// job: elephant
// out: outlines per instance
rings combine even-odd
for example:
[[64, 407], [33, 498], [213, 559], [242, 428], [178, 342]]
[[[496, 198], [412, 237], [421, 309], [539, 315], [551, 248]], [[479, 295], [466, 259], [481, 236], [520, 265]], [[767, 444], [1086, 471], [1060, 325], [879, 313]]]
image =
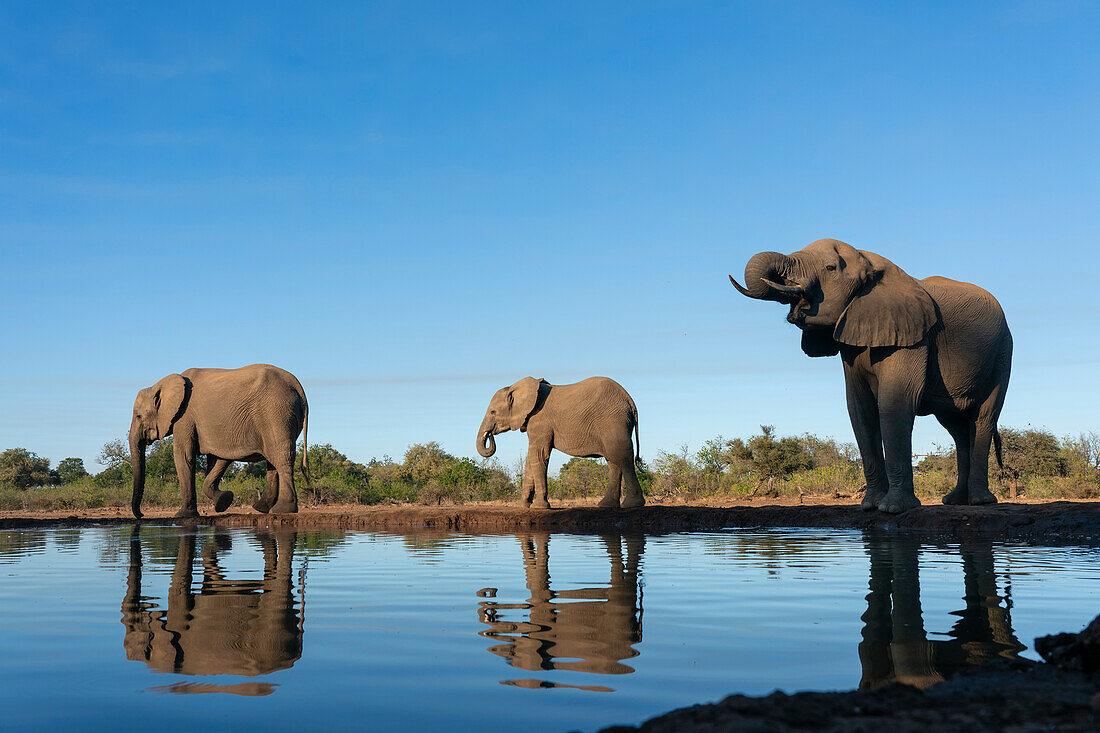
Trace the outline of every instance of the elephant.
[[302, 471], [308, 482], [308, 463], [305, 448], [308, 408], [305, 392], [297, 379], [285, 370], [261, 363], [235, 369], [191, 369], [164, 377], [154, 385], [140, 391], [135, 400], [129, 438], [133, 475], [132, 512], [137, 519], [143, 517], [140, 506], [144, 490], [146, 446], [154, 441], [174, 434], [173, 450], [182, 503], [176, 518], [198, 517], [194, 480], [196, 455], [205, 454], [208, 458], [208, 473], [203, 483], [203, 494], [214, 502], [215, 511], [224, 512], [233, 501], [233, 493], [218, 488], [221, 477], [233, 461], [268, 461], [266, 489], [253, 507], [261, 512], [292, 513], [298, 509], [293, 472], [298, 434], [303, 434]]
[[[607, 508], [620, 506], [620, 492], [625, 482], [621, 508], [641, 507], [645, 503], [635, 470], [635, 461], [639, 461], [638, 412], [634, 402], [626, 390], [613, 380], [605, 377], [592, 377], [573, 384], [553, 385], [543, 379], [527, 377], [512, 385], [498, 390], [492, 398], [478, 432], [477, 449], [480, 455], [487, 458], [496, 453], [495, 435], [511, 430], [527, 432], [529, 440], [521, 498], [523, 505], [549, 509], [547, 494], [547, 469], [551, 451], [555, 448], [571, 456], [607, 459], [609, 473], [608, 490], [598, 505]], [[637, 452], [631, 437], [632, 431], [638, 443]]]
[[[638, 574], [645, 541], [642, 534], [610, 534], [602, 536], [611, 566], [609, 587], [551, 591], [548, 564], [549, 533], [537, 532], [518, 536], [522, 552], [529, 600], [521, 604], [479, 601], [478, 620], [487, 626], [478, 635], [501, 642], [487, 650], [504, 658], [514, 667], [526, 670], [567, 670], [609, 675], [628, 674], [635, 670], [621, 661], [639, 655], [634, 646], [642, 641], [642, 604]], [[543, 680], [512, 680], [504, 683], [524, 688], [564, 686]], [[528, 620], [507, 620], [502, 616], [513, 610], [527, 611]]]
[[958, 452], [958, 483], [943, 499], [944, 504], [985, 504], [997, 502], [987, 485], [990, 442], [995, 444], [997, 461], [1002, 462], [997, 422], [1008, 386], [1013, 342], [1002, 308], [991, 294], [972, 284], [935, 276], [916, 280], [886, 258], [833, 239], [821, 239], [790, 255], [766, 251], [753, 256], [745, 267], [745, 287], [730, 276], [731, 283], [745, 296], [789, 304], [788, 322], [802, 329], [802, 350], [811, 357], [842, 356], [848, 411], [862, 458], [866, 487], [861, 507], [897, 514], [920, 504], [913, 491], [912, 430], [915, 416], [933, 414], [952, 436]]
[[[218, 532], [209, 537], [201, 554], [202, 580], [197, 589], [193, 587], [192, 578], [197, 539], [194, 531], [179, 529], [177, 552], [165, 609], [157, 608], [155, 600], [143, 594], [143, 569], [140, 525], [134, 525], [129, 544], [129, 567], [126, 590], [121, 608], [125, 631], [123, 644], [128, 660], [143, 661], [156, 671], [192, 675], [228, 675], [257, 676], [289, 668], [301, 657], [304, 620], [294, 594], [293, 558], [297, 535], [292, 529], [258, 533], [264, 560], [263, 579], [234, 580], [225, 578], [217, 557], [231, 547], [230, 533]], [[264, 694], [263, 689], [250, 687], [220, 688], [216, 691], [240, 694]], [[197, 691], [189, 688], [172, 692]]]
[[896, 681], [923, 689], [953, 676], [959, 671], [1000, 658], [1013, 659], [1025, 648], [1015, 636], [1010, 615], [1011, 598], [999, 596], [991, 542], [987, 540], [965, 540], [960, 548], [963, 564], [965, 609], [951, 614], [958, 617], [946, 639], [928, 640], [921, 607], [918, 569], [919, 539], [903, 536], [884, 536], [866, 533], [865, 540], [870, 561], [870, 576], [867, 612], [863, 616], [864, 626], [858, 651], [862, 669], [861, 689], [876, 688]]

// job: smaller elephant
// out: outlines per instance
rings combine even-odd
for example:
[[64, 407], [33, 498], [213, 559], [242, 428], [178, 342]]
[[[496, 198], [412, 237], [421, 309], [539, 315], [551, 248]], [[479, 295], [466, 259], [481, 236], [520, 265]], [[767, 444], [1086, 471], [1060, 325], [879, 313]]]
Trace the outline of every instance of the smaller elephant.
[[174, 434], [173, 448], [182, 505], [176, 518], [198, 517], [195, 487], [195, 459], [200, 453], [208, 456], [208, 473], [203, 483], [203, 495], [214, 501], [216, 512], [226, 511], [234, 499], [232, 492], [217, 489], [221, 478], [232, 461], [268, 461], [267, 483], [262, 497], [252, 506], [260, 512], [295, 513], [298, 507], [293, 474], [298, 434], [303, 436], [302, 470], [308, 482], [308, 468], [305, 447], [308, 407], [302, 384], [290, 373], [272, 365], [256, 364], [236, 369], [192, 369], [168, 376], [137, 394], [129, 435], [133, 474], [132, 512], [139, 519], [145, 479], [145, 448], [154, 441]]
[[555, 448], [571, 456], [607, 459], [609, 472], [608, 490], [599, 505], [603, 507], [619, 507], [622, 489], [621, 508], [641, 507], [645, 503], [635, 470], [635, 461], [639, 460], [632, 437], [638, 441], [638, 413], [634, 401], [622, 386], [607, 377], [593, 377], [573, 384], [553, 385], [543, 379], [528, 377], [497, 391], [491, 400], [478, 432], [477, 449], [480, 455], [487, 458], [496, 453], [495, 435], [512, 429], [528, 433], [529, 444], [521, 493], [521, 503], [538, 508], [549, 508], [547, 493], [547, 468], [551, 451]]

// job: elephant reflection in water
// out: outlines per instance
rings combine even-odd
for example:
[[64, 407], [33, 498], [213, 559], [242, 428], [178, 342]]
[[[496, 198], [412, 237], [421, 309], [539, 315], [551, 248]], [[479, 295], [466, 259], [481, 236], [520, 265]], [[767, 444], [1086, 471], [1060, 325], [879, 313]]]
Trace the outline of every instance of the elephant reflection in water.
[[863, 672], [859, 688], [873, 688], [895, 681], [923, 689], [952, 676], [963, 669], [991, 661], [998, 657], [1013, 658], [1025, 647], [1017, 640], [1011, 626], [1010, 599], [998, 595], [992, 548], [990, 541], [966, 541], [961, 545], [964, 579], [964, 609], [953, 614], [959, 617], [944, 640], [929, 640], [925, 631], [919, 593], [918, 559], [920, 544], [914, 537], [877, 538], [868, 536], [867, 546], [870, 557], [870, 577], [867, 612], [863, 616], [863, 639], [858, 648]]
[[[644, 535], [606, 535], [602, 537], [610, 562], [610, 587], [583, 588], [571, 590], [550, 590], [548, 533], [534, 533], [519, 536], [529, 597], [528, 603], [511, 604], [492, 601], [480, 601], [479, 620], [487, 626], [479, 635], [502, 643], [489, 647], [489, 651], [504, 658], [514, 667], [527, 670], [567, 670], [609, 675], [630, 673], [635, 670], [620, 661], [639, 655], [633, 646], [642, 640], [641, 595], [638, 580], [639, 562], [644, 550]], [[528, 688], [570, 686], [541, 680], [511, 680], [503, 683]], [[512, 611], [526, 611], [528, 620], [508, 620], [503, 617]], [[608, 691], [606, 687], [581, 687], [590, 690]]]
[[[142, 594], [142, 548], [136, 526], [130, 541], [130, 557], [127, 590], [121, 609], [125, 628], [124, 646], [128, 660], [144, 661], [156, 671], [192, 675], [230, 675], [257, 676], [292, 667], [302, 654], [303, 618], [295, 606], [292, 565], [297, 533], [282, 529], [257, 535], [265, 560], [262, 580], [234, 580], [225, 578], [217, 556], [230, 548], [230, 534], [217, 532], [206, 543], [201, 556], [202, 580], [197, 589], [192, 586], [192, 572], [196, 548], [196, 534], [182, 529], [165, 610], [158, 607]], [[249, 695], [270, 694], [272, 686], [263, 682], [221, 686], [202, 685], [201, 692], [218, 691]], [[196, 692], [191, 685], [175, 685], [161, 691]]]

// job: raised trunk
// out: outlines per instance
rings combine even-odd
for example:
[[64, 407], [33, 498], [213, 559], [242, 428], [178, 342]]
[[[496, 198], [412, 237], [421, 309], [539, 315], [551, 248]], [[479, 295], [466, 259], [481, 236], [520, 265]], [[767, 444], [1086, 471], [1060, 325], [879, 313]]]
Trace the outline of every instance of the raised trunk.
[[792, 296], [787, 293], [777, 291], [768, 281], [775, 283], [782, 283], [791, 270], [793, 263], [791, 257], [775, 252], [762, 252], [753, 256], [746, 265], [745, 272], [745, 286], [741, 287], [731, 276], [731, 280], [737, 289], [745, 295], [753, 298], [771, 300], [779, 302], [789, 302]]
[[134, 516], [139, 519], [143, 516], [140, 507], [143, 496], [145, 481], [145, 445], [142, 440], [131, 435], [130, 440], [130, 456], [133, 475], [132, 510]]

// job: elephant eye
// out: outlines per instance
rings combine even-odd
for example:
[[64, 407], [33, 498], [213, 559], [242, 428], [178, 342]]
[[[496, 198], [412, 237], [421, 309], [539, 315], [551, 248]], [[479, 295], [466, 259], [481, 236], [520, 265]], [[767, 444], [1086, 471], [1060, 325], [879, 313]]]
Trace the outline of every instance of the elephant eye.
[[496, 410], [490, 410], [490, 414], [496, 415]]
[[828, 271], [835, 271], [838, 267], [834, 264], [829, 264], [824, 267]]

